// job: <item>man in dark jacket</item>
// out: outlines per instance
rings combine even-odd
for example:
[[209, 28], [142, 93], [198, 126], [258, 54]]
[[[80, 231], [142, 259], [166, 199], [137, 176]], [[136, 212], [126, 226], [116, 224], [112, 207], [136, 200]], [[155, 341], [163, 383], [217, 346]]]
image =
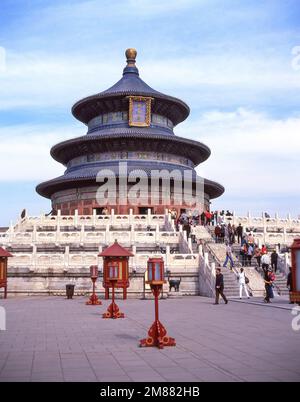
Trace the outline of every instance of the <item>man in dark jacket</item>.
[[275, 272], [276, 274], [277, 268], [278, 259], [278, 255], [275, 249], [271, 254], [271, 266], [272, 268]]
[[236, 229], [236, 233], [238, 238], [238, 242], [241, 243], [243, 234], [243, 226], [242, 228], [241, 224], [240, 222]]
[[229, 302], [223, 292], [224, 290], [224, 281], [222, 273], [221, 275], [221, 270], [222, 269], [218, 268], [216, 270], [216, 276], [215, 291], [216, 295], [215, 300], [215, 304], [219, 304], [219, 296], [221, 295], [226, 305]]

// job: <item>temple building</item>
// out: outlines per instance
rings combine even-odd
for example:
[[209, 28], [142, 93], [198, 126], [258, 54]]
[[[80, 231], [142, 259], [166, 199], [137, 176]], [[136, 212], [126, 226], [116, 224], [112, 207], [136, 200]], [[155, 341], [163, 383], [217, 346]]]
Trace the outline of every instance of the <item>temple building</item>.
[[[202, 143], [175, 135], [173, 130], [175, 126], [186, 119], [189, 114], [189, 107], [181, 100], [164, 94], [153, 89], [140, 78], [136, 63], [136, 49], [126, 49], [127, 64], [123, 71], [123, 77], [109, 89], [78, 101], [72, 108], [73, 116], [87, 126], [87, 135], [61, 142], [51, 148], [51, 156], [66, 167], [65, 173], [61, 176], [39, 184], [36, 189], [39, 194], [51, 199], [54, 215], [59, 209], [62, 215], [74, 215], [75, 211], [80, 215], [101, 214], [105, 208], [109, 214], [112, 207], [117, 214], [128, 214], [130, 209], [135, 214], [144, 214], [150, 208], [152, 213], [161, 214], [168, 208], [176, 208], [177, 214], [191, 206], [184, 197], [179, 197], [177, 193], [184, 187], [184, 181], [190, 181], [190, 196], [196, 198], [197, 176], [195, 168], [210, 156], [210, 149]], [[202, 207], [208, 210], [211, 199], [218, 197], [225, 191], [220, 184], [207, 179], [202, 179]], [[121, 181], [125, 186], [126, 191], [130, 191], [141, 179], [134, 180], [137, 176], [137, 172], [141, 172], [141, 177], [146, 177], [149, 193], [138, 202], [132, 204], [121, 186]], [[105, 204], [96, 196], [100, 186], [109, 180], [110, 174], [115, 176], [114, 197], [110, 197]], [[170, 197], [166, 198], [162, 179], [159, 172], [170, 173]], [[153, 172], [156, 172], [158, 186], [151, 190], [155, 200], [150, 195], [151, 178], [153, 178]], [[177, 175], [182, 173], [183, 183], [176, 186]], [[99, 172], [103, 172], [103, 182], [98, 182]], [[188, 179], [184, 179], [186, 172]]]
[[[135, 49], [128, 49], [126, 53], [127, 61], [121, 80], [108, 90], [81, 100], [74, 105], [72, 111], [76, 118], [87, 125], [87, 135], [62, 142], [54, 146], [51, 151], [52, 157], [66, 166], [65, 174], [37, 186], [38, 193], [52, 200], [52, 214], [29, 216], [24, 209], [17, 222], [4, 231], [0, 231], [0, 245], [11, 255], [7, 263], [7, 276], [2, 274], [2, 287], [7, 284], [8, 298], [12, 294], [41, 295], [65, 295], [66, 285], [75, 284], [75, 295], [90, 296], [92, 288], [90, 267], [97, 266], [99, 274], [96, 291], [103, 297], [107, 291], [105, 279], [105, 262], [102, 257], [116, 240], [130, 255], [126, 269], [119, 277], [124, 286], [116, 289], [116, 296], [121, 297], [125, 289], [127, 297], [146, 298], [153, 296], [145, 278], [148, 258], [163, 258], [166, 276], [170, 281], [164, 284], [163, 297], [179, 297], [187, 295], [215, 296], [215, 264], [222, 265], [226, 257], [227, 249], [225, 244], [216, 242], [210, 226], [192, 225], [190, 237], [184, 225], [176, 223], [171, 210], [176, 210], [178, 215], [182, 210], [194, 209], [193, 200], [203, 208], [209, 208], [210, 200], [221, 195], [225, 189], [219, 184], [197, 176], [195, 168], [209, 157], [210, 151], [207, 146], [199, 142], [176, 136], [173, 131], [175, 126], [186, 119], [189, 113], [189, 107], [180, 100], [155, 91], [139, 78], [138, 70], [135, 65], [136, 53]], [[289, 219], [259, 217], [242, 217], [234, 215], [221, 217], [228, 223], [243, 226], [246, 233], [255, 232], [255, 241], [273, 248], [279, 243], [289, 245], [296, 235], [300, 234], [300, 220]], [[252, 295], [263, 296], [265, 289], [264, 279], [257, 270], [245, 267]], [[239, 288], [235, 273], [229, 269], [224, 271], [227, 296], [238, 296]], [[288, 260], [286, 256], [277, 263], [283, 273], [288, 271]], [[281, 285], [277, 278], [276, 287], [281, 286], [280, 292], [286, 291], [286, 278], [281, 278]], [[170, 286], [175, 281], [180, 289], [176, 291]]]

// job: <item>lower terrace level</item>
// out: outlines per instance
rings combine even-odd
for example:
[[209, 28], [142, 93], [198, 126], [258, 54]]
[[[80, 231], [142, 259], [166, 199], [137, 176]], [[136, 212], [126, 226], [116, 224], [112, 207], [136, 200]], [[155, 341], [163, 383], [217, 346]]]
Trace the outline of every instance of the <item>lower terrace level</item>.
[[0, 305], [6, 309], [7, 322], [6, 331], [0, 331], [0, 381], [120, 381], [156, 381], [160, 382], [177, 381], [232, 381], [236, 382], [255, 381], [300, 381], [300, 351], [299, 347], [300, 333], [299, 326], [292, 327], [292, 320], [296, 318], [291, 312], [291, 307], [286, 299], [285, 304], [277, 306], [235, 301], [230, 300], [228, 305], [222, 304], [215, 306], [212, 299], [199, 297], [186, 297], [182, 299], [169, 299], [160, 301], [160, 319], [167, 329], [169, 335], [175, 338], [178, 345], [160, 350], [153, 348], [138, 348], [139, 340], [145, 337], [148, 329], [154, 318], [154, 300], [119, 300], [118, 305], [125, 314], [125, 318], [116, 320], [103, 320], [102, 315], [110, 301], [103, 300], [103, 306], [85, 306], [86, 298], [78, 297], [68, 301], [63, 297], [17, 297], [4, 300], [0, 298]]

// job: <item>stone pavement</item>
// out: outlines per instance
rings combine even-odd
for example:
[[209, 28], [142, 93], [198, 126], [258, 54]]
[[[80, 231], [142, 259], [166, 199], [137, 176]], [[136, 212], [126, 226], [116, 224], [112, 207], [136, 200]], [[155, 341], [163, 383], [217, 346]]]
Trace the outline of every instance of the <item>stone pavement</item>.
[[241, 302], [230, 301], [228, 305], [213, 306], [211, 299], [199, 297], [187, 297], [160, 301], [160, 314], [162, 323], [166, 326], [169, 335], [176, 338], [177, 346], [159, 350], [155, 348], [138, 348], [138, 341], [145, 337], [154, 317], [154, 302], [150, 300], [119, 300], [118, 304], [127, 317], [119, 320], [102, 319], [101, 315], [106, 309], [109, 301], [103, 301], [103, 306], [85, 306], [85, 298], [77, 297], [72, 300], [67, 300], [62, 297], [47, 297], [23, 297], [0, 300], [0, 305], [5, 307], [7, 315], [7, 331], [0, 331], [0, 381], [160, 381], [300, 381], [300, 332], [292, 329], [293, 316], [289, 310]]

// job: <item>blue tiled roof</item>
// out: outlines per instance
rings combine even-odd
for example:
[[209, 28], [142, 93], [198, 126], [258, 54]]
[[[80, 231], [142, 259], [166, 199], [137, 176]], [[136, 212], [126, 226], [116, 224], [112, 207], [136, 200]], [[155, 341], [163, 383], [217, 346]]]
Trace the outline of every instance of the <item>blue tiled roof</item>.
[[[108, 169], [115, 173], [117, 178], [119, 175], [119, 170], [118, 161], [114, 162], [103, 162], [96, 166], [88, 167], [90, 166], [81, 166], [76, 169], [72, 168], [63, 175], [38, 185], [36, 190], [41, 195], [50, 198], [51, 194], [62, 189], [77, 187], [82, 182], [92, 182], [96, 183], [96, 177], [101, 169]], [[164, 169], [168, 171], [179, 170], [183, 176], [185, 170], [192, 173], [191, 177], [193, 181], [196, 179], [197, 174], [194, 169], [170, 163], [139, 161], [132, 162], [128, 162], [127, 167], [127, 174], [133, 171], [141, 171], [146, 173], [148, 177], [155, 177], [155, 174], [151, 176], [151, 170], [162, 170]], [[218, 197], [224, 192], [224, 188], [218, 183], [205, 179], [204, 180], [205, 191], [212, 198]]]
[[[72, 112], [77, 119], [87, 124], [90, 120], [92, 118], [100, 114], [100, 109], [103, 114], [103, 107], [109, 111], [114, 111], [116, 103], [121, 99], [129, 95], [146, 96], [154, 98], [154, 104], [153, 108], [159, 107], [159, 110], [163, 109], [166, 116], [168, 115], [175, 125], [184, 120], [189, 114], [189, 108], [186, 103], [179, 99], [162, 93], [152, 88], [141, 79], [137, 67], [127, 67], [126, 66], [123, 71], [123, 76], [116, 84], [104, 91], [80, 100], [73, 105]], [[113, 102], [108, 106], [107, 106], [109, 102]], [[119, 105], [117, 109], [121, 110]]]
[[144, 94], [150, 96], [161, 95], [165, 95], [157, 91], [152, 88], [147, 84], [139, 77], [139, 73], [137, 67], [125, 67], [123, 71], [123, 77], [115, 84], [113, 86], [102, 92], [98, 95], [122, 93]]

